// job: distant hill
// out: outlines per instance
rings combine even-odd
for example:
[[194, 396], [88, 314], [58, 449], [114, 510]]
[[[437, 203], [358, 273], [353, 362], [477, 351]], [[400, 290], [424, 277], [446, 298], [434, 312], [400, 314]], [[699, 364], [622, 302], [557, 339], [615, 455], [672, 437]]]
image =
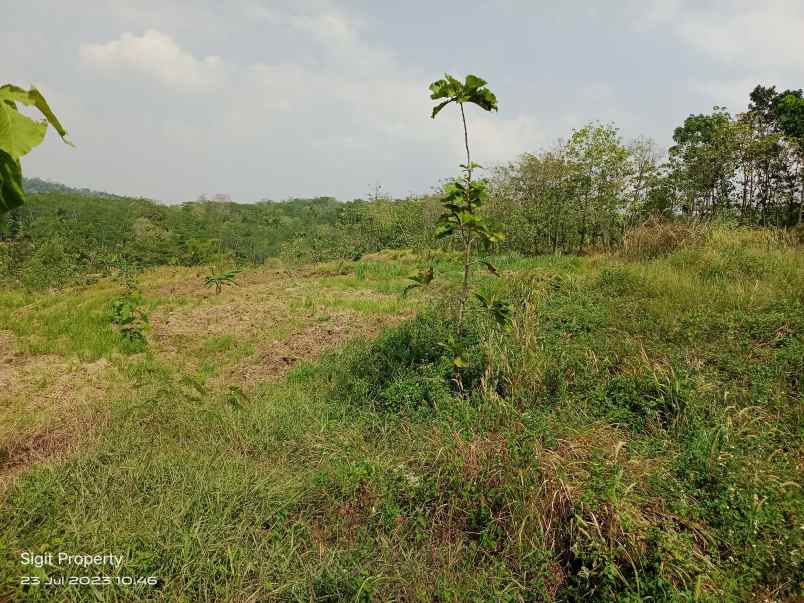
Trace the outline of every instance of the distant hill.
[[115, 198], [123, 198], [119, 195], [103, 192], [87, 188], [75, 188], [56, 182], [46, 180], [39, 178], [27, 178], [23, 177], [23, 185], [25, 192], [29, 194], [59, 192], [76, 194], [85, 196]]

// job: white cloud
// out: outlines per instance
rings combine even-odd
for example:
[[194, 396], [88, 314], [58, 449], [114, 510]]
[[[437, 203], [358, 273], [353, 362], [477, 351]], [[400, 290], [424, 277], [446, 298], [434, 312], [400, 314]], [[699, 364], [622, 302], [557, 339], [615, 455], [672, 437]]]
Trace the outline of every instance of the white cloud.
[[291, 18], [291, 23], [298, 29], [308, 33], [324, 43], [351, 44], [356, 44], [358, 40], [358, 31], [354, 21], [341, 14], [321, 14], [312, 16], [304, 15], [299, 15]]
[[687, 0], [654, 0], [650, 2], [641, 1], [635, 5], [638, 16], [637, 27], [641, 29], [657, 27], [667, 28], [688, 46], [711, 58], [733, 66], [766, 69], [776, 72], [785, 71], [804, 72], [804, 4], [799, 0], [767, 0], [763, 2], [741, 0], [722, 1], [706, 3]]
[[800, 70], [804, 49], [804, 4], [778, 1], [753, 5], [744, 12], [728, 15], [708, 15], [701, 20], [682, 23], [680, 29], [681, 36], [690, 44], [726, 62], [737, 62], [758, 67], [778, 69], [794, 68]]
[[[541, 123], [531, 116], [504, 117], [495, 113], [488, 113], [470, 110], [467, 116], [470, 147], [473, 160], [487, 167], [511, 160], [523, 153], [536, 151], [547, 142], [548, 138]], [[450, 143], [454, 154], [459, 154], [462, 164], [465, 160], [465, 151], [463, 138], [458, 123], [452, 125]]]
[[687, 72], [677, 81], [678, 97], [687, 101], [676, 109], [678, 117], [691, 112], [709, 111], [714, 105], [726, 106], [733, 115], [746, 110], [750, 93], [756, 85], [775, 85], [778, 89], [799, 88], [804, 77], [804, 4], [799, 0], [767, 0], [760, 2], [740, 0], [631, 0], [630, 5], [633, 28], [645, 34], [656, 35], [667, 34], [680, 44], [675, 53]]
[[201, 90], [214, 88], [222, 82], [224, 69], [223, 61], [218, 56], [208, 56], [200, 60], [180, 47], [171, 37], [155, 29], [148, 29], [140, 37], [125, 32], [119, 39], [106, 43], [81, 44], [80, 57], [84, 63], [111, 75], [115, 75], [132, 73], [154, 79], [170, 88]]
[[[146, 14], [127, 15], [110, 38], [80, 44], [81, 66], [115, 82], [135, 79], [135, 95], [130, 87], [109, 87], [107, 95], [123, 89], [118, 102], [106, 103], [87, 114], [82, 132], [102, 132], [110, 121], [127, 123], [126, 146], [116, 152], [133, 160], [152, 155], [149, 178], [109, 171], [110, 176], [129, 183], [119, 190], [138, 190], [165, 199], [183, 200], [203, 192], [225, 190], [241, 201], [268, 196], [332, 194], [344, 199], [364, 193], [370, 182], [381, 181], [390, 193], [401, 194], [424, 189], [455, 172], [464, 160], [463, 138], [458, 112], [453, 109], [432, 120], [427, 84], [441, 73], [426, 66], [408, 63], [382, 36], [374, 37], [382, 23], [325, 0], [295, 0], [291, 2], [242, 4], [238, 14], [220, 22], [220, 31], [194, 32], [189, 26], [196, 17], [206, 24], [207, 15], [188, 12], [185, 26], [178, 26], [171, 17], [163, 26], [147, 22]], [[487, 167], [548, 143], [542, 122], [525, 112], [504, 111], [499, 115], [468, 109], [473, 158]], [[137, 109], [143, 118], [128, 120], [131, 99], [158, 99], [165, 88], [182, 97], [181, 102], [164, 103], [157, 100]], [[96, 135], [81, 150], [100, 154], [109, 141]], [[188, 181], [175, 174], [191, 169], [194, 177]], [[200, 54], [195, 48], [211, 49]]]

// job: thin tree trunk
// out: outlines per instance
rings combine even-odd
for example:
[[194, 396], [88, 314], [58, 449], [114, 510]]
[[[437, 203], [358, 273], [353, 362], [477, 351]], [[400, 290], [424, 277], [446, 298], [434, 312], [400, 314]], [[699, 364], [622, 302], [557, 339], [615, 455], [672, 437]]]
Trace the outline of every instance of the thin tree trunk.
[[463, 104], [459, 103], [461, 114], [462, 121], [464, 132], [465, 143], [465, 147], [467, 159], [467, 181], [471, 181], [471, 171], [472, 173], [470, 153], [468, 139], [468, 133], [467, 126]]
[[802, 151], [800, 159], [800, 198], [798, 216], [797, 224], [800, 225], [802, 224], [802, 220], [804, 209], [804, 151]]
[[[465, 305], [467, 301], [469, 289], [471, 238], [461, 225], [461, 237], [464, 248], [464, 272], [463, 283], [459, 306], [459, 314], [457, 330], [459, 337], [463, 335], [463, 325]], [[463, 103], [459, 103], [464, 133], [466, 156], [467, 156], [466, 169], [466, 194], [468, 195], [471, 182], [472, 170], [471, 159], [468, 140], [468, 132]]]

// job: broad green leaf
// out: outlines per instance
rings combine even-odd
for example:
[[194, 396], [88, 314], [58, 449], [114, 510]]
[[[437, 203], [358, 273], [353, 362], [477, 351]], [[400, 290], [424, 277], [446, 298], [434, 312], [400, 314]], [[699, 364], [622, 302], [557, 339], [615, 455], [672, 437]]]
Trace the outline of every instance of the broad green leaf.
[[452, 224], [441, 224], [436, 228], [435, 235], [437, 239], [445, 238], [451, 235], [455, 232], [456, 227]]
[[440, 111], [446, 106], [450, 103], [453, 102], [453, 98], [448, 100], [444, 101], [439, 104], [435, 107], [434, 107], [432, 111], [431, 118], [435, 118]]
[[6, 153], [0, 151], [0, 215], [10, 210], [23, 204], [25, 199], [22, 183], [22, 174], [19, 162]]
[[[0, 87], [0, 214], [22, 204], [25, 198], [22, 188], [22, 177], [19, 159], [42, 142], [46, 134], [48, 122], [50, 123], [63, 139], [70, 144], [65, 137], [67, 133], [40, 92], [34, 88], [27, 90], [8, 84]], [[19, 112], [16, 103], [34, 107], [40, 111], [45, 118], [43, 121], [36, 121]]]
[[469, 101], [479, 106], [487, 111], [497, 111], [498, 108], [496, 96], [488, 89], [480, 89], [473, 92], [469, 99]]
[[454, 97], [460, 90], [460, 83], [456, 80], [447, 74], [446, 73], [445, 78], [436, 81], [430, 84], [429, 88], [431, 92], [431, 99], [435, 100], [441, 98]]
[[38, 122], [18, 112], [12, 103], [0, 102], [0, 149], [16, 160], [25, 155], [33, 148], [41, 143], [46, 133], [47, 125], [46, 121]]
[[468, 211], [463, 211], [456, 215], [459, 219], [464, 225], [472, 228], [476, 226], [480, 223], [481, 218], [478, 216]]
[[65, 139], [67, 132], [49, 106], [43, 95], [34, 87], [27, 91], [19, 87], [9, 84], [0, 87], [0, 100], [7, 100], [20, 103], [37, 108], [43, 115], [47, 121], [68, 144], [72, 144]]
[[465, 186], [463, 182], [459, 180], [452, 180], [445, 185], [444, 190], [447, 195], [458, 193], [462, 194], [465, 189]]
[[474, 75], [471, 74], [466, 76], [465, 81], [465, 87], [469, 89], [476, 89], [486, 85], [486, 81]]
[[461, 356], [459, 355], [453, 358], [453, 365], [458, 368], [464, 368], [468, 366], [468, 361]]
[[475, 298], [479, 301], [480, 301], [482, 306], [487, 308], [490, 306], [490, 302], [485, 296], [478, 292], [474, 294]]

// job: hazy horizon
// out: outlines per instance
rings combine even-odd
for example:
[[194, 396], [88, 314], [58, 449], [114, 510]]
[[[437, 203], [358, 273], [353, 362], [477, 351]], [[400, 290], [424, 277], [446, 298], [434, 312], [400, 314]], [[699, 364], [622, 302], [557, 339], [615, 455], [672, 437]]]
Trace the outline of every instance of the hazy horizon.
[[470, 71], [484, 77], [500, 99], [500, 114], [470, 114], [470, 133], [478, 162], [491, 165], [549, 145], [589, 121], [615, 122], [626, 140], [642, 134], [667, 147], [674, 129], [688, 114], [710, 111], [713, 105], [724, 105], [735, 114], [746, 107], [749, 92], [757, 83], [800, 88], [804, 79], [804, 4], [793, 2], [615, 2], [603, 8], [576, 1], [555, 5], [510, 0], [473, 5], [458, 2], [395, 5], [336, 1], [195, 3], [149, 2], [46, 2], [15, 6], [15, 18], [0, 25], [3, 55], [14, 59], [4, 70], [6, 81], [40, 87], [65, 125], [77, 147], [66, 147], [53, 135], [24, 162], [25, 175], [116, 194], [148, 197], [174, 204], [204, 195], [227, 194], [237, 202], [331, 195], [342, 200], [367, 196], [378, 184], [392, 197], [427, 192], [442, 179], [454, 174], [461, 159], [462, 141], [454, 111], [435, 122], [429, 119], [428, 83], [447, 72], [462, 76]]

